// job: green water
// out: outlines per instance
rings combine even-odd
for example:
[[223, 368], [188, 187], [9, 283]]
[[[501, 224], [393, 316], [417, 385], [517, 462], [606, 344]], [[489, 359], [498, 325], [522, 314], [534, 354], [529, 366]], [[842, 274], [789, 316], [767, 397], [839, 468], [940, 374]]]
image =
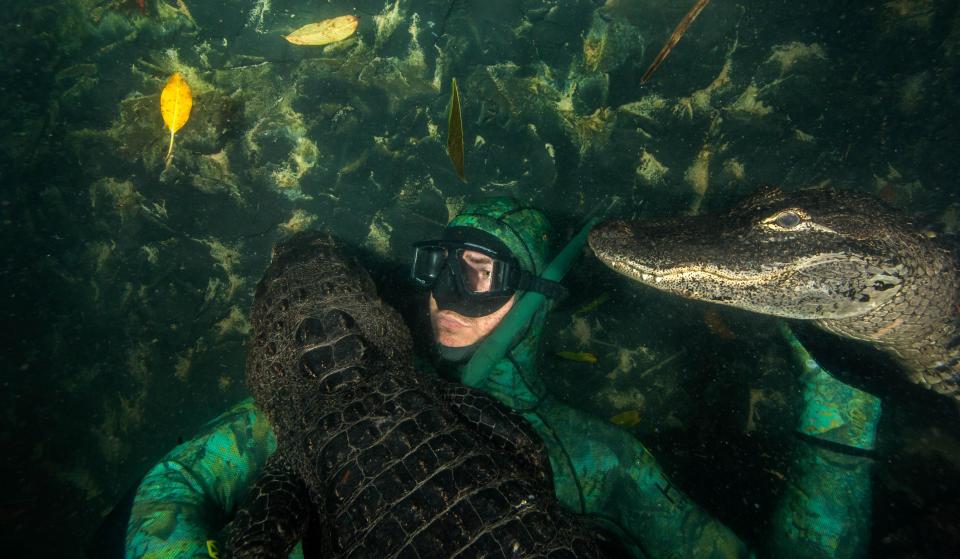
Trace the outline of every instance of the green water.
[[[328, 228], [362, 253], [393, 301], [403, 301], [409, 287], [400, 279], [412, 242], [433, 236], [466, 199], [509, 194], [545, 210], [562, 239], [602, 199], [620, 196], [619, 215], [651, 218], [722, 209], [764, 184], [791, 189], [820, 184], [874, 193], [905, 212], [917, 226], [955, 245], [960, 215], [960, 126], [960, 2], [897, 0], [885, 3], [711, 2], [646, 85], [639, 78], [692, 2], [539, 0], [427, 1], [183, 0], [146, 0], [143, 15], [135, 0], [6, 1], [0, 21], [0, 171], [4, 286], [3, 339], [1, 555], [80, 556], [79, 548], [113, 504], [165, 451], [242, 396], [244, 347], [251, 294], [275, 242], [302, 228]], [[628, 411], [627, 427], [648, 445], [681, 488], [747, 540], [758, 542], [788, 473], [787, 445], [800, 400], [799, 385], [771, 319], [677, 299], [636, 286], [586, 255], [566, 279], [573, 294], [553, 313], [542, 364], [551, 388], [573, 405], [608, 419]], [[952, 406], [891, 374], [885, 376], [884, 409], [876, 467], [871, 557], [948, 557], [960, 553], [960, 420]], [[182, 72], [194, 91], [194, 111], [177, 137], [171, 164], [163, 162], [169, 139], [159, 112], [159, 92], [174, 71]], [[330, 47], [294, 47], [281, 37], [304, 24], [346, 14], [361, 16], [356, 36]], [[454, 76], [463, 102], [467, 183], [459, 181], [446, 153], [446, 108]], [[558, 359], [556, 351], [593, 352], [596, 365]], [[835, 339], [826, 351], [855, 352], [848, 343]], [[588, 312], [574, 312], [603, 295], [608, 298]]]

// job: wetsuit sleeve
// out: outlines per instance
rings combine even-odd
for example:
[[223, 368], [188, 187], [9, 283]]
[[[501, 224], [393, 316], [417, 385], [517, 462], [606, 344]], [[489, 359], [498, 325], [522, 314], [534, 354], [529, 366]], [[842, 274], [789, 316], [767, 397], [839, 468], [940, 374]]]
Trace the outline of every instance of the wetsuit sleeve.
[[[514, 360], [500, 362], [482, 388], [503, 403], [522, 413], [545, 442], [550, 456], [556, 495], [568, 508], [587, 515], [618, 535], [635, 557], [753, 557], [753, 553], [729, 528], [701, 508], [672, 483], [646, 448], [637, 439], [621, 429], [583, 413], [547, 396], [538, 396]], [[771, 557], [788, 558], [812, 557], [829, 558], [862, 557], [869, 534], [870, 482], [870, 461], [856, 452], [842, 452], [800, 440], [788, 489], [775, 514], [768, 546]], [[841, 450], [844, 445], [862, 449], [871, 448], [879, 415], [879, 400], [831, 378], [796, 342], [794, 356], [804, 365], [805, 405], [800, 431], [805, 437], [823, 439]]]
[[744, 543], [726, 526], [700, 507], [670, 481], [649, 451], [632, 435], [609, 423], [596, 419], [548, 397], [535, 410], [524, 414], [546, 442], [553, 470], [556, 495], [567, 507], [585, 514], [618, 536], [634, 557], [746, 558], [752, 556]]
[[[638, 557], [749, 557], [753, 555], [732, 531], [702, 509], [671, 483], [648, 450], [628, 433], [548, 398], [526, 415], [546, 441], [550, 451], [557, 495], [570, 507], [594, 517], [618, 533]], [[803, 367], [804, 407], [798, 429], [800, 437], [786, 491], [775, 512], [766, 547], [766, 556], [787, 559], [813, 558], [842, 559], [865, 557], [869, 538], [871, 502], [870, 479], [872, 461], [867, 454], [874, 446], [881, 402], [876, 397], [836, 380], [816, 362], [789, 331], [784, 331], [796, 359]]]
[[519, 350], [532, 349], [520, 344], [508, 360], [499, 362], [480, 388], [502, 403], [521, 413], [539, 435], [547, 448], [553, 474], [555, 494], [567, 508], [587, 516], [615, 534], [634, 557], [746, 558], [752, 556], [746, 546], [731, 530], [700, 507], [670, 481], [647, 449], [633, 436], [619, 427], [586, 414], [544, 394], [534, 373], [521, 370], [521, 363], [532, 363], [531, 359], [516, 356]]
[[869, 541], [871, 517], [871, 473], [873, 461], [868, 454], [874, 447], [881, 410], [880, 399], [839, 381], [819, 365], [787, 327], [783, 325], [782, 332], [803, 369], [804, 397], [805, 405], [798, 427], [800, 438], [795, 452], [796, 456], [784, 495], [775, 513], [768, 548], [770, 557], [797, 558], [853, 558], [866, 556]]
[[255, 408], [252, 399], [248, 399], [208, 423], [195, 438], [176, 447], [147, 473], [137, 490], [128, 524], [126, 540], [126, 558], [209, 558], [208, 540], [215, 538], [237, 507], [245, 498], [268, 458], [276, 450], [276, 440], [266, 417]]

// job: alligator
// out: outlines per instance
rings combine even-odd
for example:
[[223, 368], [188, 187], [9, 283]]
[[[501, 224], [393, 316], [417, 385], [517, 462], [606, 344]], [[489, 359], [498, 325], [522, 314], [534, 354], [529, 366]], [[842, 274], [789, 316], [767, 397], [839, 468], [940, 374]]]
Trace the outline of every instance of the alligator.
[[354, 261], [344, 257], [332, 237], [309, 231], [275, 247], [272, 261], [256, 289], [251, 314], [252, 336], [247, 354], [246, 379], [258, 406], [269, 416], [277, 438], [277, 449], [229, 528], [226, 552], [229, 557], [285, 557], [297, 541], [302, 541], [306, 557], [446, 558], [451, 557], [600, 557], [607, 553], [593, 530], [555, 499], [549, 460], [542, 442], [524, 419], [485, 394], [416, 369], [411, 335], [398, 313], [379, 298], [369, 275]]
[[647, 222], [612, 220], [593, 228], [589, 241], [595, 255], [610, 268], [645, 285], [688, 298], [728, 305], [764, 314], [810, 321], [831, 333], [869, 343], [897, 360], [910, 380], [960, 402], [960, 329], [958, 323], [960, 284], [956, 257], [936, 240], [912, 227], [903, 215], [867, 194], [820, 188], [788, 192], [766, 187], [723, 214], [681, 217]]

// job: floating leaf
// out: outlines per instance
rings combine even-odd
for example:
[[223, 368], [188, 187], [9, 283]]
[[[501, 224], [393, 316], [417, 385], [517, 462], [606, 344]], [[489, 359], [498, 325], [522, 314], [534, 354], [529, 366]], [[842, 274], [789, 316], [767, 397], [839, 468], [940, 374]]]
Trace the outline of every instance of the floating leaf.
[[172, 157], [172, 153], [175, 133], [188, 121], [193, 102], [190, 87], [178, 72], [172, 75], [167, 82], [160, 96], [160, 108], [163, 119], [170, 132], [170, 144], [166, 158], [168, 163]]
[[461, 180], [465, 181], [463, 130], [459, 92], [455, 77], [452, 80], [452, 87], [448, 117], [448, 127], [447, 150], [456, 171]]
[[615, 415], [610, 418], [610, 422], [616, 425], [627, 427], [631, 427], [640, 423], [641, 419], [641, 415], [639, 410], [630, 410]]
[[352, 35], [357, 29], [359, 22], [359, 18], [352, 15], [348, 15], [327, 19], [320, 22], [306, 25], [285, 36], [286, 41], [298, 45], [320, 46], [343, 40]]
[[594, 364], [598, 361], [597, 357], [593, 354], [588, 352], [578, 352], [562, 351], [557, 353], [558, 356], [567, 360], [585, 363]]

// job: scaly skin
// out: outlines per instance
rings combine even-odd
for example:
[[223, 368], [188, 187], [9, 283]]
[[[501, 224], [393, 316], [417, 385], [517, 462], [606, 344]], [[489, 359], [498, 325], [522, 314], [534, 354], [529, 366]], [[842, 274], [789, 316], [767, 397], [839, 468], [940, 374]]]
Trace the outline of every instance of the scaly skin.
[[597, 257], [613, 269], [646, 285], [689, 298], [709, 301], [785, 318], [811, 320], [829, 332], [869, 343], [897, 358], [912, 381], [960, 401], [960, 334], [957, 317], [960, 292], [957, 262], [949, 251], [910, 226], [905, 217], [869, 196], [820, 188], [788, 193], [766, 188], [725, 213], [647, 222], [608, 221], [592, 230], [590, 244]]
[[251, 315], [253, 334], [247, 362], [247, 380], [259, 407], [269, 416], [277, 437], [277, 450], [233, 524], [227, 550], [232, 557], [285, 557], [295, 542], [303, 538], [305, 555], [327, 557], [543, 557], [560, 558], [601, 556], [590, 531], [554, 497], [548, 458], [541, 441], [523, 419], [483, 393], [414, 370], [411, 337], [399, 315], [378, 298], [370, 279], [360, 267], [342, 257], [331, 238], [306, 232], [275, 248], [273, 261], [258, 286]]

